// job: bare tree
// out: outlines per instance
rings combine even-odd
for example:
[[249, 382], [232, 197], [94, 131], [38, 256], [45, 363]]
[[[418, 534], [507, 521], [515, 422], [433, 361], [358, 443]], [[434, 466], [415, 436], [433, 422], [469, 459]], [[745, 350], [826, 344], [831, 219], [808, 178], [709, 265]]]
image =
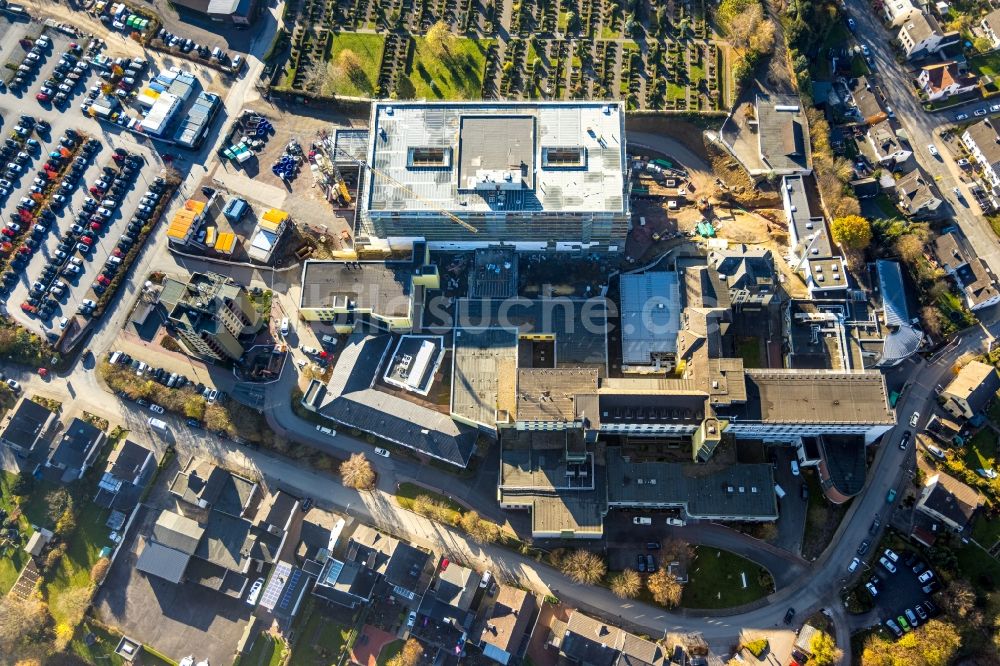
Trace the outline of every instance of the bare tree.
[[600, 581], [604, 576], [607, 570], [606, 564], [600, 556], [592, 552], [582, 549], [578, 549], [567, 555], [562, 562], [562, 572], [576, 582], [593, 585]]
[[51, 619], [45, 602], [33, 597], [24, 600], [8, 595], [0, 604], [0, 654], [13, 660], [38, 658], [46, 655], [53, 649], [50, 631]]
[[683, 591], [683, 587], [674, 574], [670, 573], [665, 569], [661, 569], [648, 577], [647, 582], [647, 586], [655, 601], [659, 604], [669, 608], [675, 607], [680, 603]]
[[473, 540], [479, 543], [491, 543], [497, 541], [500, 536], [500, 530], [499, 526], [492, 522], [481, 518], [477, 512], [469, 510], [465, 512], [459, 520], [459, 526], [468, 533]]
[[642, 589], [642, 580], [638, 573], [632, 569], [626, 569], [621, 572], [613, 576], [610, 581], [610, 590], [617, 596], [623, 598], [636, 598]]
[[348, 460], [343, 462], [340, 466], [340, 472], [343, 485], [352, 488], [360, 490], [370, 490], [374, 487], [376, 476], [374, 469], [363, 453], [353, 453]]

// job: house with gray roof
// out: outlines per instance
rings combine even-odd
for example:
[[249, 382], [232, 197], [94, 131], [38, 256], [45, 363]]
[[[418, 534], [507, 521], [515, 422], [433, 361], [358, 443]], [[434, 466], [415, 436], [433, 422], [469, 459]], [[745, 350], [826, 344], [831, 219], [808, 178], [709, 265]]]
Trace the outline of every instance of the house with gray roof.
[[923, 487], [915, 507], [917, 511], [942, 524], [952, 531], [960, 532], [968, 526], [982, 502], [982, 498], [976, 490], [949, 475], [940, 472], [927, 478]]
[[881, 356], [878, 365], [882, 367], [891, 367], [897, 365], [918, 351], [923, 341], [923, 333], [914, 322], [916, 315], [911, 309], [910, 302], [900, 264], [894, 261], [880, 260], [876, 262], [882, 301], [883, 324], [886, 330]]
[[945, 33], [934, 16], [923, 12], [911, 13], [901, 26], [897, 36], [901, 48], [906, 58], [910, 60], [921, 58], [936, 52], [946, 45], [953, 43], [959, 38], [958, 34], [954, 32]]
[[553, 637], [552, 643], [558, 646], [560, 657], [564, 658], [568, 663], [583, 666], [666, 666], [669, 662], [669, 655], [663, 646], [597, 619], [585, 615], [578, 610], [574, 610], [570, 616], [561, 635]]
[[56, 414], [47, 408], [23, 395], [11, 411], [5, 416], [4, 421], [0, 429], [0, 443], [4, 443], [16, 451], [23, 454], [30, 454], [35, 448], [48, 434], [58, 419]]
[[1000, 48], [1000, 9], [994, 9], [984, 16], [980, 22], [980, 26], [984, 34], [989, 41], [993, 49]]
[[136, 565], [138, 571], [175, 583], [180, 583], [184, 578], [184, 574], [204, 532], [204, 528], [195, 521], [174, 512], [163, 510], [158, 518], [149, 537], [145, 541], [145, 546], [139, 555]]
[[926, 178], [919, 168], [915, 168], [909, 173], [904, 175], [895, 182], [898, 206], [909, 216], [916, 218], [925, 218], [936, 217], [940, 207], [943, 202], [932, 183]]
[[110, 454], [95, 497], [94, 502], [100, 506], [130, 512], [138, 502], [142, 491], [151, 478], [157, 465], [154, 451], [127, 438]]
[[991, 203], [996, 207], [996, 198], [1000, 193], [1000, 139], [992, 120], [984, 119], [968, 127], [962, 134], [962, 142], [970, 152], [973, 159], [979, 166], [982, 180], [991, 197]]
[[107, 439], [106, 434], [101, 430], [92, 424], [79, 418], [74, 418], [66, 427], [62, 435], [52, 446], [45, 464], [49, 468], [57, 470], [63, 482], [67, 482], [81, 478], [94, 461]]
[[755, 102], [759, 156], [764, 165], [764, 169], [751, 171], [751, 175], [762, 176], [771, 173], [779, 175], [804, 174], [811, 173], [812, 164], [808, 122], [798, 97], [777, 95], [766, 96], [758, 95]]

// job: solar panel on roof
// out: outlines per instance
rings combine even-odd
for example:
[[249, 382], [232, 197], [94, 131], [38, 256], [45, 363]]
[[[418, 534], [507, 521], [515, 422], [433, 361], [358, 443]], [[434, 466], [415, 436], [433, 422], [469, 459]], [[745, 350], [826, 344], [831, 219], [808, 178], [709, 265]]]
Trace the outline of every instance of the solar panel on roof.
[[279, 603], [279, 608], [286, 611], [292, 599], [292, 594], [297, 588], [297, 583], [302, 573], [302, 570], [296, 568], [291, 572], [291, 576]]
[[292, 570], [291, 564], [284, 562], [280, 562], [276, 565], [272, 575], [268, 582], [261, 599], [260, 605], [272, 611], [277, 603], [282, 590], [284, 589], [285, 582]]

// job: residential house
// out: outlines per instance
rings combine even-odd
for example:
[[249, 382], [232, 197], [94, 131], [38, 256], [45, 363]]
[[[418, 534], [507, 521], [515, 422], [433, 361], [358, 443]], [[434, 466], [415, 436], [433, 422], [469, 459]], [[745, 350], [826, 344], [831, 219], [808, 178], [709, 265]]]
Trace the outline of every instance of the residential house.
[[354, 561], [363, 562], [366, 566], [382, 576], [390, 587], [390, 592], [410, 601], [414, 600], [422, 589], [420, 583], [423, 573], [432, 559], [430, 553], [365, 525], [359, 525], [350, 537], [348, 547], [348, 558]]
[[530, 624], [533, 620], [538, 609], [536, 597], [524, 590], [508, 586], [501, 586], [492, 609], [483, 629], [480, 639], [480, 646], [485, 656], [505, 666], [516, 656], [523, 639], [530, 630]]
[[900, 138], [896, 134], [886, 119], [874, 125], [869, 128], [866, 136], [874, 161], [887, 166], [903, 163], [912, 155], [912, 151], [907, 149]]
[[995, 9], [990, 12], [981, 20], [980, 25], [986, 38], [989, 40], [993, 49], [1000, 48], [1000, 9]]
[[45, 438], [56, 421], [56, 414], [24, 395], [9, 413], [0, 431], [0, 442], [6, 444], [22, 455], [29, 455], [43, 438]]
[[958, 287], [964, 295], [967, 306], [974, 311], [989, 307], [1000, 302], [1000, 292], [997, 288], [994, 277], [983, 260], [966, 248], [956, 233], [950, 232], [937, 237], [933, 249], [938, 265], [954, 278]]
[[969, 419], [985, 410], [995, 397], [1000, 387], [1000, 378], [993, 366], [979, 361], [971, 361], [960, 369], [958, 373], [938, 395], [943, 407], [952, 417]]
[[417, 619], [411, 633], [427, 646], [439, 650], [448, 655], [462, 656], [475, 618], [473, 603], [483, 576], [468, 568], [442, 559], [435, 578], [423, 597], [417, 610]]
[[852, 79], [847, 85], [853, 110], [853, 114], [859, 122], [869, 125], [874, 125], [888, 119], [888, 115], [881, 102], [880, 98], [866, 76], [861, 76], [856, 79]]
[[45, 463], [46, 467], [61, 471], [60, 478], [64, 483], [81, 478], [85, 472], [91, 465], [105, 443], [107, 438], [104, 432], [92, 424], [79, 418], [74, 418], [66, 428], [61, 438], [56, 441], [52, 447]]
[[125, 511], [131, 510], [139, 501], [142, 491], [150, 480], [157, 465], [154, 452], [147, 447], [127, 439], [110, 454], [94, 502], [100, 506]]
[[850, 183], [856, 197], [859, 199], [873, 198], [879, 196], [882, 192], [880, 181], [872, 177], [853, 179]]
[[987, 118], [967, 128], [961, 139], [980, 169], [982, 178], [988, 190], [994, 195], [1000, 195], [1000, 138], [992, 122]]
[[773, 297], [776, 278], [772, 255], [769, 249], [740, 244], [721, 250], [713, 250], [709, 255], [709, 265], [713, 267], [729, 289], [732, 305], [765, 304]]
[[882, 6], [884, 20], [893, 28], [898, 28], [917, 14], [920, 14], [920, 9], [910, 0], [886, 0]]
[[666, 666], [669, 662], [669, 656], [661, 645], [635, 635], [596, 619], [587, 616], [575, 609], [564, 627], [553, 626], [553, 634], [558, 629], [562, 635], [554, 635], [550, 643], [558, 648], [560, 656], [569, 663], [584, 666], [625, 666], [635, 664], [641, 664], [647, 666]]
[[929, 101], [945, 99], [953, 95], [969, 92], [976, 89], [978, 85], [978, 78], [970, 73], [960, 73], [958, 63], [952, 60], [946, 62], [924, 65], [917, 77], [917, 81]]
[[330, 557], [326, 562], [322, 571], [313, 589], [313, 595], [348, 608], [353, 608], [370, 603], [379, 576], [372, 570], [360, 563], [352, 561], [343, 561]]
[[968, 526], [981, 503], [981, 498], [976, 490], [956, 479], [943, 473], [939, 473], [928, 477], [921, 491], [915, 508], [933, 521], [938, 522], [959, 533]]
[[909, 173], [902, 176], [895, 184], [898, 205], [908, 216], [924, 218], [934, 216], [943, 202], [930, 182], [924, 176], [918, 167]]
[[923, 13], [915, 13], [910, 15], [902, 25], [897, 36], [906, 58], [910, 60], [922, 58], [939, 50], [944, 43], [952, 41], [955, 35], [951, 34], [946, 35], [941, 28], [936, 18], [931, 15]]

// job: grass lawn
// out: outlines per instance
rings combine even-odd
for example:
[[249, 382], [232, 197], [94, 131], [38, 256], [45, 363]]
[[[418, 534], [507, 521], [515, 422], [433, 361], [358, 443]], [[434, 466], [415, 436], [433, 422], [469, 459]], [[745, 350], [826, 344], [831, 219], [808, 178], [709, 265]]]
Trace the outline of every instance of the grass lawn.
[[863, 76], [867, 76], [870, 72], [869, 68], [863, 56], [859, 55], [855, 55], [851, 62], [851, 72], [853, 77]]
[[278, 666], [281, 662], [285, 644], [281, 639], [262, 632], [254, 642], [253, 648], [250, 652], [240, 656], [234, 661], [233, 666]]
[[[121, 638], [118, 634], [85, 619], [78, 627], [68, 647], [68, 652], [76, 655], [89, 664], [97, 664], [115, 666], [128, 666], [127, 662], [114, 652]], [[162, 658], [148, 649], [144, 649], [141, 658], [141, 663], [148, 666], [176, 666], [175, 662]], [[92, 633], [96, 639], [93, 645], [87, 645], [84, 639], [88, 633]]]
[[58, 622], [62, 621], [58, 600], [60, 596], [72, 589], [90, 585], [90, 570], [97, 561], [101, 549], [105, 546], [114, 546], [109, 539], [110, 530], [104, 525], [110, 512], [88, 501], [79, 506], [76, 530], [68, 540], [69, 548], [54, 573], [46, 575], [46, 587], [48, 592], [50, 609], [54, 619]]
[[[827, 546], [851, 503], [851, 500], [840, 505], [835, 505], [827, 501], [824, 495], [818, 479], [818, 475], [812, 470], [803, 470], [802, 477], [807, 484], [809, 493], [806, 521], [802, 550], [803, 557], [807, 559], [818, 556]], [[793, 494], [800, 491], [797, 487], [785, 490]]]
[[444, 504], [449, 507], [457, 514], [464, 513], [464, 507], [456, 502], [443, 495], [409, 482], [405, 482], [400, 484], [399, 488], [396, 493], [396, 499], [400, 506], [406, 509], [412, 510], [414, 501], [419, 495], [425, 495]]
[[743, 360], [745, 368], [761, 368], [765, 367], [762, 363], [761, 344], [758, 338], [742, 338], [737, 343], [737, 353]]
[[480, 99], [482, 95], [482, 78], [485, 65], [485, 54], [492, 41], [485, 39], [459, 38], [455, 39], [448, 55], [442, 58], [434, 54], [424, 37], [416, 37], [411, 67], [407, 76], [402, 80], [399, 93], [400, 97], [431, 100], [440, 99]]
[[992, 547], [1000, 538], [1000, 519], [995, 519], [989, 522], [981, 512], [977, 517], [974, 526], [973, 533], [973, 537], [979, 544], [988, 549]]
[[365, 34], [349, 32], [334, 34], [326, 60], [335, 64], [342, 51], [349, 50], [357, 56], [362, 66], [360, 70], [352, 74], [339, 74], [328, 78], [324, 87], [339, 95], [367, 97], [374, 93], [384, 48], [384, 37], [376, 34]]
[[403, 640], [396, 640], [384, 645], [378, 656], [377, 662], [377, 666], [385, 666], [388, 661], [401, 652], [404, 642]]
[[681, 100], [686, 99], [686, 87], [672, 82], [668, 82], [667, 85], [666, 100]]
[[963, 459], [965, 466], [971, 470], [995, 468], [997, 449], [997, 434], [991, 429], [987, 427], [981, 430], [967, 442]]
[[1000, 72], [1000, 52], [990, 52], [971, 57], [968, 61], [969, 69], [981, 76], [988, 76], [995, 79]]
[[[748, 603], [766, 596], [774, 589], [773, 579], [767, 570], [748, 560], [732, 553], [705, 546], [696, 546], [694, 558], [689, 568], [689, 582], [685, 585], [681, 605], [687, 608], [707, 609], [732, 607]], [[744, 590], [740, 573], [745, 573], [747, 586]]]
[[317, 666], [331, 664], [337, 661], [340, 651], [346, 644], [350, 636], [351, 629], [338, 623], [315, 608], [314, 601], [310, 597], [296, 622], [298, 639], [288, 662], [290, 666]]
[[971, 543], [963, 547], [954, 549], [958, 563], [958, 568], [963, 578], [969, 581], [973, 587], [983, 587], [991, 589], [1000, 582], [1000, 563], [977, 545]]
[[698, 84], [706, 78], [705, 70], [704, 66], [698, 65], [692, 65], [689, 75], [690, 77], [690, 84], [692, 88], [697, 88]]
[[873, 200], [874, 202], [881, 212], [884, 219], [894, 219], [900, 217], [900, 212], [886, 194], [881, 194]]

